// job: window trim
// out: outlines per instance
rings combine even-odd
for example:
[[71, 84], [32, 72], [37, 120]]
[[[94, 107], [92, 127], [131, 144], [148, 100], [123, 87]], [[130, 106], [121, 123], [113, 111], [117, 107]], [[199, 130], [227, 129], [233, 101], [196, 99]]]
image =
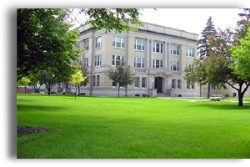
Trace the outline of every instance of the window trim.
[[[180, 62], [175, 61], [171, 61], [171, 71], [178, 72], [180, 72]], [[176, 65], [176, 70], [174, 70], [174, 65]]]
[[123, 66], [124, 62], [124, 56], [113, 54], [112, 57], [112, 66], [117, 66], [117, 61], [118, 63], [117, 58], [117, 57], [121, 57], [120, 61], [119, 61]]
[[[181, 49], [181, 45], [179, 44], [171, 44], [170, 53], [172, 56], [180, 56]], [[177, 48], [172, 48], [175, 46]], [[175, 51], [176, 53], [173, 52]], [[175, 50], [175, 49], [176, 49], [177, 50]]]
[[[123, 36], [113, 36], [113, 41], [112, 45], [114, 48], [118, 48], [123, 49], [125, 48], [125, 37]], [[117, 42], [118, 43], [120, 43], [120, 44], [120, 46], [117, 46]], [[119, 39], [120, 37], [120, 41], [120, 42], [119, 41], [119, 40], [116, 39]]]
[[96, 55], [94, 61], [94, 66], [96, 67], [100, 67], [101, 65], [102, 58], [101, 55]]
[[[145, 67], [145, 60], [144, 62], [145, 59], [141, 57], [134, 57], [134, 68], [140, 69], [144, 69]], [[140, 64], [140, 67], [136, 66], [139, 64]], [[138, 60], [139, 60], [139, 61], [138, 62]]]
[[[101, 48], [102, 46], [102, 36], [98, 36], [97, 38], [96, 36], [96, 48]], [[100, 41], [97, 40], [100, 39]], [[100, 46], [99, 47], [99, 45], [100, 45]]]
[[[135, 40], [134, 49], [138, 51], [145, 51], [145, 39], [136, 37]], [[141, 48], [140, 50], [138, 47], [139, 45]]]
[[[159, 41], [154, 41], [153, 50], [154, 53], [163, 53], [163, 42]], [[156, 51], [157, 47], [157, 44], [159, 44], [159, 52]]]
[[187, 47], [186, 50], [186, 57], [193, 58], [194, 58], [195, 52], [195, 48], [191, 47]]

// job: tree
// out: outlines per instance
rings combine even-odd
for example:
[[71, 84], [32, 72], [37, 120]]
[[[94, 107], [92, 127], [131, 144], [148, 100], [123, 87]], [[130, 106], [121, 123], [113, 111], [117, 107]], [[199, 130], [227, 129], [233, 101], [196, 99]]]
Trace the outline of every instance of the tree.
[[83, 82], [85, 82], [83, 81], [87, 78], [85, 77], [83, 77], [83, 75], [81, 71], [81, 70], [76, 71], [74, 74], [73, 74], [71, 78], [70, 83], [71, 84], [76, 86], [76, 90], [75, 97], [75, 99], [77, 94], [80, 95], [80, 89], [79, 85]]
[[105, 29], [109, 32], [114, 29], [120, 32], [124, 30], [132, 31], [137, 30], [138, 26], [144, 25], [139, 21], [139, 17], [140, 13], [139, 14], [139, 9], [131, 8], [89, 8], [87, 9], [80, 9], [80, 12], [84, 13], [85, 15], [89, 16], [88, 22], [90, 22], [92, 26], [98, 29]]
[[201, 60], [202, 59], [206, 57], [209, 57], [209, 37], [210, 35], [214, 35], [216, 32], [212, 19], [212, 17], [210, 16], [207, 21], [206, 26], [201, 33], [201, 37], [198, 42], [198, 47]]
[[27, 77], [23, 77], [17, 82], [17, 86], [25, 86], [25, 95], [27, 90], [26, 86], [30, 83], [30, 79]]
[[27, 76], [33, 73], [43, 72], [49, 68], [57, 68], [62, 70], [59, 71], [63, 74], [65, 70], [60, 67], [62, 63], [65, 69], [71, 68], [71, 61], [76, 60], [79, 56], [79, 50], [74, 46], [78, 41], [79, 32], [76, 30], [70, 30], [71, 25], [65, 22], [65, 18], [67, 13], [67, 9], [52, 8], [48, 9], [45, 8], [41, 9], [17, 9], [17, 81], [24, 76]]
[[[237, 37], [238, 33], [233, 32], [228, 29], [224, 31], [220, 31], [214, 36], [210, 38], [210, 42], [213, 49], [211, 55], [206, 64], [206, 68], [207, 78], [212, 85], [212, 86], [225, 87], [226, 83], [238, 92], [238, 105], [243, 107], [243, 100], [244, 94], [247, 90], [250, 84], [249, 67], [249, 55], [244, 55], [248, 52], [246, 48], [249, 47], [246, 41], [250, 39], [248, 37], [240, 40], [240, 45], [238, 45]], [[240, 74], [241, 71], [244, 74]]]
[[113, 80], [117, 86], [118, 90], [118, 97], [120, 97], [120, 88], [121, 86], [125, 86], [126, 96], [127, 94], [127, 87], [130, 83], [131, 85], [133, 81], [133, 74], [131, 69], [130, 66], [118, 66], [115, 68], [110, 68], [107, 72], [107, 74], [111, 80]]
[[[45, 8], [41, 9], [17, 9], [17, 81], [23, 77], [39, 73], [45, 83], [49, 94], [54, 83], [61, 81], [68, 82], [73, 70], [71, 62], [78, 59], [79, 55], [79, 51], [75, 46], [78, 41], [79, 32], [76, 30], [72, 30], [72, 26], [67, 20], [74, 17], [71, 13], [72, 9], [69, 10], [56, 8]], [[142, 24], [139, 20], [139, 9], [128, 8], [130, 9], [80, 9], [81, 12], [89, 16], [89, 21], [93, 27], [100, 29], [105, 28], [108, 32], [114, 29], [120, 32], [124, 30], [134, 30]]]
[[[212, 17], [210, 16], [207, 21], [206, 26], [202, 32], [201, 33], [201, 37], [199, 41], [198, 42], [198, 47], [201, 60], [202, 59], [204, 59], [209, 57], [211, 50], [210, 52], [209, 36], [214, 35], [216, 32], [212, 19]], [[208, 83], [207, 99], [208, 98], [210, 97], [210, 83]]]
[[200, 88], [200, 97], [202, 97], [202, 85], [205, 85], [207, 83], [206, 78], [205, 64], [205, 60], [197, 59], [199, 60], [195, 60], [194, 63], [193, 67], [189, 67], [185, 68], [185, 75], [184, 79], [188, 81], [187, 82], [188, 84], [196, 82], [199, 84]]
[[245, 84], [245, 88], [243, 89], [244, 88], [240, 85], [239, 84], [238, 92], [239, 104], [240, 106], [243, 105], [243, 98], [244, 94], [247, 90], [250, 85], [250, 28], [248, 28], [248, 31], [245, 38], [240, 39], [239, 44], [240, 45], [233, 45], [231, 48], [232, 55], [231, 56], [231, 60], [232, 62], [230, 67], [233, 71], [233, 74], [236, 75], [239, 80]]

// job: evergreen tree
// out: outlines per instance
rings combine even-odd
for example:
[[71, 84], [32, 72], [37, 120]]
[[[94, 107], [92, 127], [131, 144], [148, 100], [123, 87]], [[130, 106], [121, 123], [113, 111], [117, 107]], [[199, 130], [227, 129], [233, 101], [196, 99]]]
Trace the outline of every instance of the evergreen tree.
[[[212, 17], [210, 16], [207, 21], [206, 26], [202, 32], [201, 33], [201, 37], [199, 41], [198, 42], [198, 46], [200, 57], [201, 59], [205, 59], [205, 58], [209, 57], [210, 53], [209, 55], [210, 50], [209, 41], [209, 37], [215, 34], [216, 32], [212, 19]], [[207, 98], [211, 97], [210, 96], [210, 83], [208, 83]]]
[[208, 40], [210, 35], [214, 35], [216, 32], [212, 19], [211, 15], [208, 19], [207, 24], [206, 22], [206, 27], [204, 29], [201, 33], [201, 37], [199, 41], [198, 42], [198, 47], [201, 60], [202, 59], [206, 57], [209, 57], [209, 44]]

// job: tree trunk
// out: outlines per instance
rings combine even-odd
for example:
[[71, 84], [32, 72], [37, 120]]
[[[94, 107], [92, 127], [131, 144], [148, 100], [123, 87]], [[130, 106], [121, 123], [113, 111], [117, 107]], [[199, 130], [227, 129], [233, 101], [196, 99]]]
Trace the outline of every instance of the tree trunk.
[[202, 84], [200, 84], [200, 97], [202, 97]]
[[76, 86], [75, 98], [76, 100], [77, 90], [77, 85], [74, 86]]
[[80, 85], [78, 85], [78, 96], [80, 96]]
[[243, 99], [244, 93], [242, 91], [242, 85], [244, 84], [239, 84], [238, 95], [238, 106], [243, 106]]
[[243, 92], [242, 94], [239, 90], [238, 92], [238, 106], [243, 106]]
[[120, 97], [120, 84], [118, 82], [118, 97]]
[[210, 98], [210, 87], [211, 87], [209, 82], [208, 84], [207, 97], [208, 98]]
[[48, 92], [49, 97], [51, 94], [51, 88], [47, 88]]
[[125, 86], [125, 96], [127, 97], [128, 90], [128, 86]]

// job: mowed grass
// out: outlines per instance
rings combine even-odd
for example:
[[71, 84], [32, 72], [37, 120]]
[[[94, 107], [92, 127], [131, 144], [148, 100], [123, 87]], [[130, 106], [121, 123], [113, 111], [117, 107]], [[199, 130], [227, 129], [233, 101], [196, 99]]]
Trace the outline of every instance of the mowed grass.
[[147, 98], [115, 98], [93, 97], [76, 97], [70, 96], [19, 95], [17, 97], [17, 123], [18, 127], [26, 127], [45, 128], [49, 130], [49, 133], [41, 133], [17, 136], [17, 158], [24, 158], [113, 158], [167, 158], [171, 159], [178, 158], [243, 158], [250, 158], [250, 105], [246, 103], [244, 107], [238, 107], [237, 103], [215, 102], [207, 102], [173, 99]]

